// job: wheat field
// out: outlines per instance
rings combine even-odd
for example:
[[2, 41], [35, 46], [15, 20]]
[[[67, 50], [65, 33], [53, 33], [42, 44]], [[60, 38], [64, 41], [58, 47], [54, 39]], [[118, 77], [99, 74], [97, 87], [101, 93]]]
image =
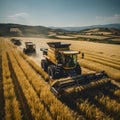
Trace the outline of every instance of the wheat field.
[[[2, 38], [1, 36], [0, 41], [0, 98], [0, 119], [11, 120], [102, 120], [100, 119], [109, 120], [118, 120], [120, 117], [120, 88], [110, 83], [107, 84], [102, 87], [101, 86], [96, 88], [84, 91], [81, 93], [74, 94], [65, 98], [61, 100], [55, 97], [50, 91], [50, 87], [48, 83], [49, 77], [47, 73], [42, 70], [38, 63], [39, 62], [38, 58], [34, 60], [34, 57], [30, 57], [24, 54], [21, 50], [22, 48], [17, 47], [10, 42], [10, 38]], [[89, 50], [84, 49], [84, 44], [82, 49], [85, 55], [85, 59], [81, 59], [81, 55], [79, 55], [78, 59], [84, 71], [83, 73], [88, 73], [92, 71], [99, 71], [104, 70], [107, 72], [111, 79], [113, 79], [119, 83], [120, 79], [120, 65], [119, 56], [116, 52], [110, 53], [108, 51], [101, 57], [102, 55], [96, 53], [101, 51], [99, 50], [95, 52], [91, 52], [93, 49], [91, 44]], [[72, 47], [74, 49], [79, 50], [81, 49], [77, 47], [75, 42]], [[28, 38], [24, 38], [23, 41], [28, 41]], [[111, 56], [114, 54], [116, 57], [112, 58]], [[105, 55], [109, 53], [108, 57]], [[48, 38], [47, 41], [51, 41]], [[100, 52], [105, 52], [103, 50]], [[35, 38], [31, 38], [31, 40], [33, 39]], [[42, 43], [40, 43], [40, 41], [38, 45]], [[43, 42], [46, 43], [46, 41]]]

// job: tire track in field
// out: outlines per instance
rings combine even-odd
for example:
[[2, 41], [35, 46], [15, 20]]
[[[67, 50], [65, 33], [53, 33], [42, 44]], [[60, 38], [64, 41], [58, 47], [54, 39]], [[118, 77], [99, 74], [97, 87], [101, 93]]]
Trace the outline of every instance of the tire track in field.
[[9, 63], [9, 68], [11, 73], [11, 77], [13, 81], [15, 92], [17, 98], [19, 102], [21, 111], [22, 117], [23, 120], [34, 120], [31, 114], [31, 112], [27, 103], [27, 101], [21, 88], [18, 81], [15, 73], [12, 67], [12, 64], [9, 58], [9, 57], [8, 53], [7, 56], [9, 61], [8, 65]]

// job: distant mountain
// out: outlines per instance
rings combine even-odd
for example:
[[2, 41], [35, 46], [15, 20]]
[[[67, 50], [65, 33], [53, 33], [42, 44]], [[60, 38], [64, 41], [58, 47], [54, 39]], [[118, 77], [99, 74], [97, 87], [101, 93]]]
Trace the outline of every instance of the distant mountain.
[[49, 28], [48, 28], [40, 26], [29, 26], [25, 25], [13, 24], [0, 24], [0, 35], [3, 36], [29, 36], [39, 34], [45, 34], [46, 36], [47, 32], [51, 29]]
[[[75, 32], [85, 32], [85, 30], [88, 30], [98, 28], [104, 28], [99, 30], [101, 30], [102, 33], [102, 31], [106, 31], [108, 27], [109, 28], [112, 30], [112, 29], [118, 29], [115, 31], [119, 31], [118, 32], [114, 32], [114, 33], [118, 33], [119, 32], [120, 28], [120, 24], [116, 24], [100, 25], [89, 26], [81, 27], [52, 27], [36, 26], [21, 25], [19, 24], [4, 24], [0, 23], [0, 36], [14, 36], [18, 37], [16, 36], [32, 37], [43, 37], [56, 38], [56, 35], [60, 35], [73, 34]], [[114, 31], [116, 30], [113, 30]]]
[[113, 28], [120, 29], [120, 24], [108, 24], [104, 25], [97, 25], [89, 26], [75, 27], [49, 27], [53, 29], [59, 29], [57, 28], [66, 30], [71, 31], [78, 31], [86, 29], [99, 28]]
[[1, 22], [0, 27], [0, 36], [21, 36], [36, 37], [40, 37], [45, 36], [43, 37], [48, 36], [49, 32], [52, 32], [57, 31], [55, 32], [59, 31], [58, 32], [64, 31], [66, 30], [57, 29], [55, 30], [47, 27], [41, 26], [30, 26], [26, 25], [14, 24], [2, 24]]

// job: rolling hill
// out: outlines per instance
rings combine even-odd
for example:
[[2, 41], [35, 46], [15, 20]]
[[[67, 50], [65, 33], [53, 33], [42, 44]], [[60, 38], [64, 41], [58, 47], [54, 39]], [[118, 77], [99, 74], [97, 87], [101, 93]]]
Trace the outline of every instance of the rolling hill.
[[88, 28], [81, 30], [75, 31], [71, 31], [65, 30], [61, 28], [57, 28], [57, 29], [41, 26], [32, 26], [16, 24], [2, 24], [1, 22], [0, 27], [0, 36], [15, 37], [42, 37], [56, 39], [61, 39], [78, 40], [82, 40], [96, 42], [108, 43], [115, 44], [120, 44], [120, 29], [114, 28], [112, 28], [113, 27], [117, 27], [120, 25], [111, 25], [112, 27], [110, 28], [110, 25], [108, 25], [103, 25], [107, 27], [103, 27], [93, 26], [96, 28], [92, 28], [89, 26]]
[[120, 35], [120, 29], [114, 28], [90, 28], [92, 29], [87, 29], [79, 31], [82, 33], [84, 33], [88, 34], [86, 33], [90, 34], [103, 35], [103, 34], [106, 35], [111, 35], [109, 34], [116, 35]]
[[105, 25], [96, 25], [88, 26], [74, 27], [52, 27], [50, 28], [58, 29], [59, 28], [70, 31], [79, 31], [87, 29], [100, 28], [111, 28], [120, 29], [120, 24], [107, 24]]
[[44, 36], [42, 37], [48, 36], [49, 32], [60, 31], [65, 31], [60, 29], [55, 30], [47, 27], [39, 26], [31, 26], [16, 24], [2, 24], [1, 22], [0, 27], [0, 36], [19, 36], [34, 37], [40, 37]]
[[57, 34], [61, 33], [62, 35], [66, 33], [70, 33], [70, 34], [76, 31], [77, 32], [87, 33], [88, 32], [95, 33], [94, 29], [98, 28], [99, 32], [110, 32], [119, 34], [120, 32], [120, 24], [116, 24], [102, 25], [89, 26], [83, 27], [59, 27], [61, 28], [52, 27], [36, 26], [21, 25], [19, 24], [8, 24], [10, 23], [6, 24], [0, 23], [0, 36], [20, 36], [35, 37], [49, 36], [51, 32], [53, 33], [57, 33]]

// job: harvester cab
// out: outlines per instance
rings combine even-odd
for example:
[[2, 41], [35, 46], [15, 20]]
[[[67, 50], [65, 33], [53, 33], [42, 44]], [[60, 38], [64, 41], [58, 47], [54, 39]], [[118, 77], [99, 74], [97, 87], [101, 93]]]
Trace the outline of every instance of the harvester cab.
[[25, 42], [25, 47], [27, 47], [23, 49], [23, 52], [27, 54], [30, 53], [36, 53], [36, 45], [31, 42]]
[[49, 49], [43, 48], [39, 49], [42, 51], [43, 51], [44, 58], [45, 57], [46, 58], [41, 61], [41, 66], [44, 70], [44, 71], [48, 72], [49, 76], [50, 76], [50, 78], [54, 79], [58, 77], [59, 79], [59, 77], [70, 76], [80, 75], [81, 73], [81, 68], [78, 62], [77, 61], [77, 56], [80, 52], [78, 51], [70, 50], [69, 46], [72, 44], [63, 43], [59, 42], [48, 42]]
[[81, 52], [75, 51], [71, 51], [73, 50], [69, 51], [59, 51], [58, 56], [58, 60], [60, 64], [62, 64], [64, 69], [71, 69], [75, 68], [78, 63], [77, 60], [77, 55]]
[[70, 47], [68, 47], [72, 44], [63, 43], [59, 42], [49, 42], [47, 43], [49, 47], [50, 48], [42, 48], [39, 50], [43, 51], [43, 56], [46, 58], [41, 60], [41, 66], [45, 72], [47, 72], [50, 78], [49, 84], [50, 82], [51, 86], [51, 92], [58, 97], [64, 94], [73, 93], [77, 91], [81, 91], [88, 88], [95, 87], [99, 85], [108, 83], [110, 80], [106, 73], [103, 70], [102, 72], [89, 74], [81, 75], [81, 67], [79, 63], [77, 61], [77, 56], [80, 52], [78, 51], [70, 50]]

